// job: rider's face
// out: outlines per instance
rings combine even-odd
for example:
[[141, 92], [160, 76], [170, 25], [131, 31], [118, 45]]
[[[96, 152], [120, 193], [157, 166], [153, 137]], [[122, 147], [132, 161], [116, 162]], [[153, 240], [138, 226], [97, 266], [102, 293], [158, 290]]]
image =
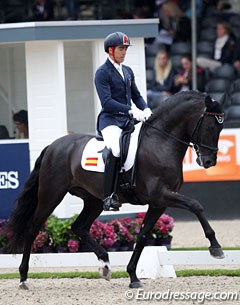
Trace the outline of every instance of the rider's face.
[[[109, 50], [110, 57], [114, 60], [119, 64], [123, 62], [125, 59], [126, 54], [127, 52], [128, 46], [116, 46], [115, 49], [110, 47]], [[113, 49], [114, 51], [114, 57], [113, 54]]]

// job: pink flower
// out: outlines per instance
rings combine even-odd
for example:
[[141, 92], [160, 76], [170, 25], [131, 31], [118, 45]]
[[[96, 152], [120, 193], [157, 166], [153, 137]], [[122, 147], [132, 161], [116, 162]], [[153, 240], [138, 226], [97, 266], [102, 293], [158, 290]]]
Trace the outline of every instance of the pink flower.
[[159, 218], [154, 226], [153, 230], [152, 231], [153, 236], [158, 237], [168, 237], [170, 234], [174, 226], [174, 222], [173, 218], [166, 214], [162, 214]]
[[109, 223], [105, 223], [98, 221], [94, 221], [94, 222], [91, 227], [90, 231], [90, 235], [104, 247], [107, 248], [111, 247], [116, 241], [116, 234], [115, 234], [113, 226]]
[[34, 242], [32, 246], [32, 252], [37, 252], [38, 250], [39, 249], [43, 247], [45, 243], [48, 239], [48, 237], [49, 237], [47, 233], [43, 231], [40, 231], [36, 238], [35, 238]]
[[79, 242], [75, 240], [70, 239], [68, 242], [68, 246], [69, 252], [74, 253], [72, 252], [77, 252], [79, 247]]
[[140, 212], [136, 214], [137, 219], [138, 218], [142, 218], [143, 219], [144, 218], [146, 213], [144, 212]]
[[[117, 236], [117, 240], [121, 243], [127, 243], [133, 241], [134, 239], [133, 235], [130, 233], [128, 228], [124, 226], [120, 220], [116, 219], [111, 222], [112, 226], [113, 224], [114, 230]], [[128, 221], [127, 222], [130, 226], [130, 222]]]

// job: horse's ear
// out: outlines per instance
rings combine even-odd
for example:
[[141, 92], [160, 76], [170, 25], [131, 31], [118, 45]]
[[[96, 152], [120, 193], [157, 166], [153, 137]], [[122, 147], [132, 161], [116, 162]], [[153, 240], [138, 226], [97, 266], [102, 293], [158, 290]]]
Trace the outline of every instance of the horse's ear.
[[205, 98], [205, 104], [207, 109], [211, 108], [213, 101], [211, 97], [209, 96], [211, 95], [207, 95]]

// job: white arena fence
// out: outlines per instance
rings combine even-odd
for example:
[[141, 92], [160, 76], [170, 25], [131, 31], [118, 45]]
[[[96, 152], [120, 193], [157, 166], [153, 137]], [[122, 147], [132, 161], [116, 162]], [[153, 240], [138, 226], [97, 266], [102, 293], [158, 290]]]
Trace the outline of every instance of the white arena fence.
[[[137, 275], [141, 278], [150, 278], [155, 279], [161, 277], [177, 277], [174, 269], [174, 265], [193, 265], [209, 265], [213, 266], [228, 265], [240, 265], [240, 250], [230, 250], [224, 251], [225, 258], [221, 259], [217, 259], [211, 256], [208, 251], [167, 251], [166, 247], [149, 246], [144, 248], [144, 250], [140, 258], [137, 268]], [[101, 265], [94, 253], [51, 253], [47, 254], [31, 254], [30, 263], [30, 267], [39, 268], [48, 268], [53, 267], [57, 268], [72, 267], [98, 267]], [[122, 266], [126, 267], [132, 254], [131, 250], [124, 252], [109, 252], [110, 263], [112, 267], [118, 266]], [[0, 269], [13, 268], [18, 268], [21, 262], [22, 254], [10, 255], [12, 254], [0, 254]]]

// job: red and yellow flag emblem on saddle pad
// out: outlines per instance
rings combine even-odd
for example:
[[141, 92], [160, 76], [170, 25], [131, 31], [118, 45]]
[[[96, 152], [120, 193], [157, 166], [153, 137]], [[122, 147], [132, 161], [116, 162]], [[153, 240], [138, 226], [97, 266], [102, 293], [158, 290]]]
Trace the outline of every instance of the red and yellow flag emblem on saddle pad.
[[87, 157], [85, 162], [85, 166], [97, 166], [98, 164], [98, 157]]

